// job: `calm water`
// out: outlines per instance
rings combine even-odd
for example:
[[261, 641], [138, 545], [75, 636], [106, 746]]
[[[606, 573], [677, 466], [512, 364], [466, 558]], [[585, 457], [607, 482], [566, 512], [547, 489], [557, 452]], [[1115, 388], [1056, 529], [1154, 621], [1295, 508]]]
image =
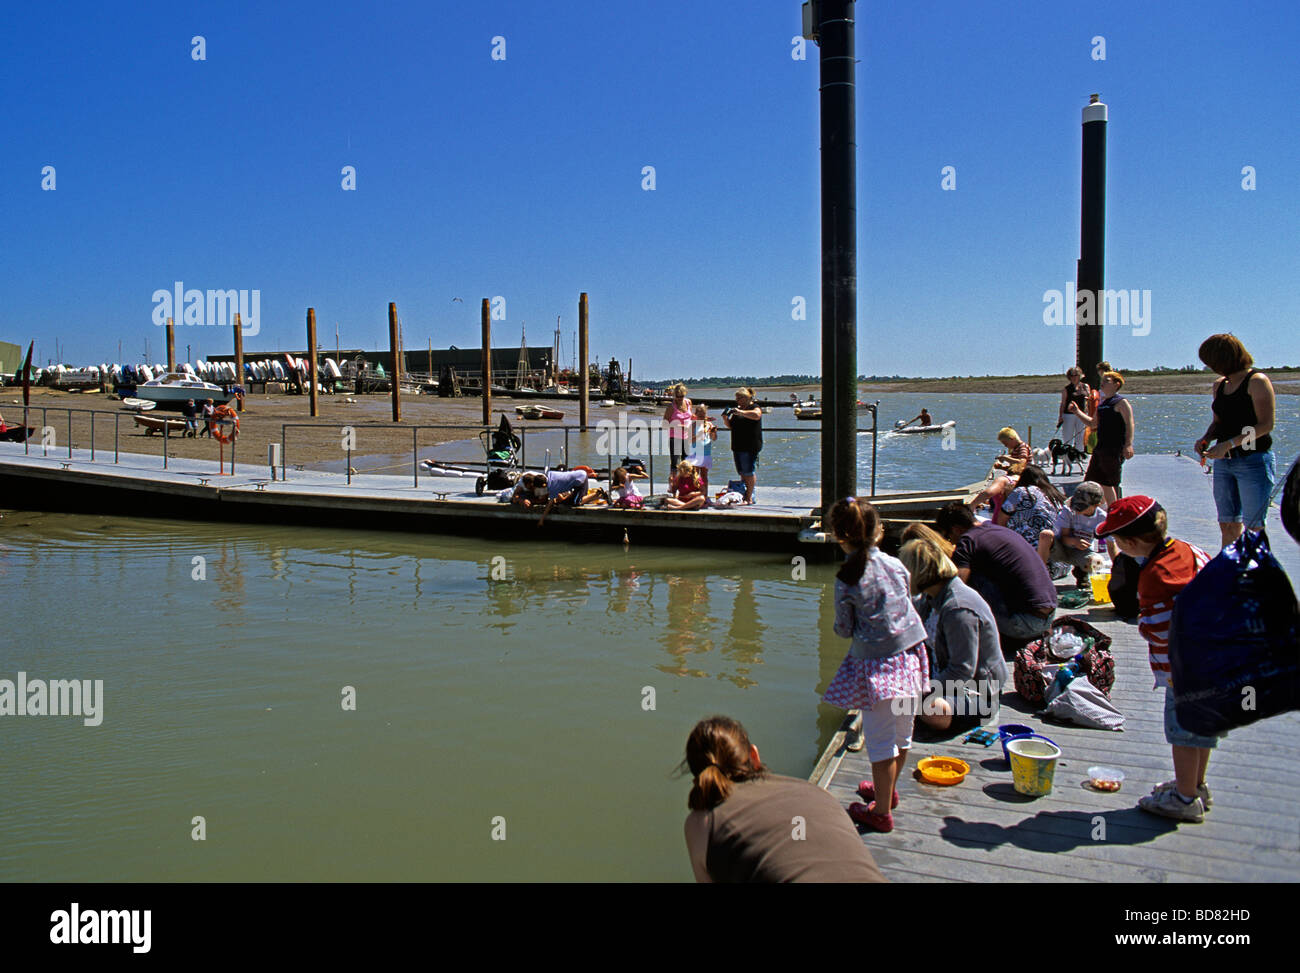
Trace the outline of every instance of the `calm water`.
[[[509, 545], [390, 533], [214, 525], [6, 512], [0, 542], [0, 580], [25, 606], [9, 614], [0, 641], [0, 679], [103, 679], [103, 725], [87, 728], [75, 717], [5, 717], [0, 724], [0, 880], [690, 880], [681, 833], [688, 781], [673, 775], [688, 729], [703, 715], [721, 711], [745, 721], [768, 763], [781, 772], [805, 776], [842, 715], [818, 701], [846, 648], [830, 631], [830, 567], [811, 565], [797, 578], [787, 558], [585, 545]], [[894, 396], [880, 406], [883, 425], [928, 407], [937, 419], [958, 418], [957, 449], [944, 450], [938, 437], [882, 437], [879, 450], [879, 486], [889, 489], [965, 483], [983, 476], [996, 449], [995, 430], [1008, 422], [1043, 443], [1056, 419], [1054, 396]], [[1204, 398], [1136, 397], [1139, 449], [1168, 452], [1197, 438], [1205, 424]], [[816, 481], [816, 425], [807, 434], [768, 434], [758, 482], [791, 485]], [[1285, 397], [1280, 412], [1279, 459], [1295, 455], [1296, 399]], [[191, 841], [192, 817], [206, 820], [207, 841]], [[355, 713], [339, 704], [345, 686], [356, 688]], [[196, 556], [205, 560], [206, 580], [193, 580]], [[491, 838], [497, 817], [504, 818], [505, 841]]]

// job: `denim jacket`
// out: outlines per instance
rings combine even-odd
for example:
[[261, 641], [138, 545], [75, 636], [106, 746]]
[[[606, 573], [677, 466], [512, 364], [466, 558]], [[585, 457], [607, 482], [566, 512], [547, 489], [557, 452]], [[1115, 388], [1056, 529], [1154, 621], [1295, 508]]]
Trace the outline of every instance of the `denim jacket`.
[[906, 569], [898, 559], [871, 548], [868, 552], [864, 573], [858, 584], [851, 586], [837, 578], [835, 584], [835, 613], [834, 630], [837, 635], [851, 639], [850, 656], [860, 659], [882, 659], [898, 654], [926, 640], [926, 632], [922, 620], [911, 600], [909, 592], [910, 578]]

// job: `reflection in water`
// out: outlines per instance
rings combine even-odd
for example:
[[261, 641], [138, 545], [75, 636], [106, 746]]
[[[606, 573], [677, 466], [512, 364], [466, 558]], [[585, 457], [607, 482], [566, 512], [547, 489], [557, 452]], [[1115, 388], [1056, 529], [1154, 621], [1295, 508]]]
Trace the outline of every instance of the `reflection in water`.
[[818, 660], [819, 680], [816, 688], [818, 701], [818, 722], [819, 738], [823, 745], [839, 727], [843, 720], [846, 711], [821, 701], [821, 696], [829, 685], [850, 647], [850, 641], [835, 635], [833, 628], [835, 606], [834, 581], [832, 577], [821, 589], [818, 634]]
[[708, 637], [709, 615], [709, 596], [705, 578], [694, 578], [670, 573], [666, 578], [667, 590], [662, 641], [669, 655], [675, 660], [675, 664], [656, 666], [660, 671], [674, 675], [707, 676], [705, 671], [687, 666], [687, 657], [694, 653], [707, 653], [713, 650], [713, 640]]

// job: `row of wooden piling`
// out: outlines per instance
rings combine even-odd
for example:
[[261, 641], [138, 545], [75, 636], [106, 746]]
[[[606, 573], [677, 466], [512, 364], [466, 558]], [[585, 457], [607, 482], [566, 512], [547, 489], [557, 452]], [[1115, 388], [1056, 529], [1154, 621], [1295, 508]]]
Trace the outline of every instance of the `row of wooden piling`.
[[[580, 294], [578, 310], [579, 330], [579, 427], [584, 431], [588, 428], [590, 379], [588, 362], [589, 348], [588, 294], [584, 292]], [[490, 299], [484, 298], [481, 303], [482, 389], [483, 423], [491, 426], [491, 386], [492, 382], [491, 347], [491, 318]], [[398, 338], [398, 319], [395, 302], [388, 304], [389, 337], [393, 363], [391, 379], [392, 389], [392, 421], [401, 422], [401, 398], [400, 387], [403, 365]], [[315, 309], [308, 307], [306, 322], [309, 371], [308, 378], [310, 415], [318, 418], [318, 358]], [[244, 364], [241, 317], [236, 311], [233, 324], [235, 369], [241, 383], [244, 373]], [[167, 367], [169, 372], [176, 371], [174, 319], [168, 317], [166, 327]]]

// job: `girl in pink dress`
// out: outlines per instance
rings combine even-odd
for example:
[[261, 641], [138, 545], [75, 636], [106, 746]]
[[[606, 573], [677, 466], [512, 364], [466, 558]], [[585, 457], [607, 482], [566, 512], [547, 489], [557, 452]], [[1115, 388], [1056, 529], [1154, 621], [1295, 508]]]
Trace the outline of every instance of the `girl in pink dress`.
[[[910, 576], [901, 562], [877, 549], [883, 531], [878, 512], [870, 503], [850, 497], [833, 505], [827, 520], [847, 558], [836, 576], [834, 633], [852, 640], [850, 650], [827, 689], [823, 701], [842, 708], [861, 710], [861, 729], [849, 745], [850, 750], [866, 749], [872, 768], [872, 780], [863, 782], [859, 791], [868, 803], [855, 803], [847, 810], [855, 822], [874, 831], [887, 832], [893, 829], [892, 809], [899, 803], [895, 785], [904, 768], [911, 743], [914, 717], [929, 677], [924, 624], [910, 598]], [[878, 809], [877, 794], [890, 803]]]

